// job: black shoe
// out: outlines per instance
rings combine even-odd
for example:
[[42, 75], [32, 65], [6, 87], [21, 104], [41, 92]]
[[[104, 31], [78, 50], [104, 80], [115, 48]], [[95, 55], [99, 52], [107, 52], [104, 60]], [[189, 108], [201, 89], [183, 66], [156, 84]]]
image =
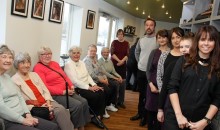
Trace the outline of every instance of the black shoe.
[[129, 119], [132, 121], [133, 121], [137, 120], [141, 118], [139, 115], [140, 114], [137, 114]]
[[147, 124], [146, 119], [147, 118], [141, 118], [139, 126], [145, 126]]
[[91, 122], [97, 126], [99, 128], [104, 129], [104, 127], [101, 121], [101, 120], [96, 119], [96, 117], [92, 117]]
[[125, 109], [127, 107], [122, 103], [118, 103], [117, 106], [118, 107]]

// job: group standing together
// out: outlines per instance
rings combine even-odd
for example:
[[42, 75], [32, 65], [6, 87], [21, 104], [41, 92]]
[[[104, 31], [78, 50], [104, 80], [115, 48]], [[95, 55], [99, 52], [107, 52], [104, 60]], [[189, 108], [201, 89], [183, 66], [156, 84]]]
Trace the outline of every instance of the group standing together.
[[[0, 117], [4, 119], [6, 130], [77, 130], [84, 130], [84, 126], [90, 121], [100, 128], [106, 127], [100, 119], [110, 117], [107, 111], [117, 112], [119, 108], [126, 108], [124, 102], [126, 85], [127, 87], [130, 83], [131, 72], [134, 74], [134, 90], [138, 89], [139, 93], [138, 113], [129, 120], [136, 120], [141, 119], [140, 126], [148, 125], [148, 130], [176, 130], [181, 129], [204, 130], [212, 130], [211, 121], [217, 113], [220, 106], [220, 65], [219, 61], [220, 53], [220, 37], [216, 28], [212, 26], [202, 26], [194, 36], [190, 35], [184, 35], [184, 31], [178, 27], [173, 28], [170, 32], [164, 29], [155, 32], [156, 23], [154, 19], [148, 18], [145, 22], [145, 35], [136, 41], [135, 45], [129, 50], [129, 44], [124, 38], [124, 33], [122, 29], [117, 30], [117, 40], [112, 41], [111, 48], [103, 47], [101, 53], [102, 57], [97, 59], [97, 47], [93, 44], [89, 45], [87, 55], [83, 60], [80, 60], [81, 56], [81, 48], [74, 46], [69, 49], [69, 53], [70, 59], [62, 70], [58, 63], [52, 60], [52, 50], [48, 47], [41, 47], [38, 52], [39, 62], [33, 68], [34, 73], [30, 71], [31, 65], [31, 58], [28, 53], [18, 53], [15, 57], [13, 51], [3, 44], [0, 48]], [[31, 110], [36, 107], [46, 107], [54, 118], [47, 120], [37, 117], [31, 115]], [[16, 74], [10, 78], [5, 72], [11, 68], [14, 61], [14, 66], [17, 70]], [[136, 56], [131, 61], [132, 56]], [[136, 71], [132, 72], [133, 67]], [[68, 103], [68, 111], [66, 108]]]

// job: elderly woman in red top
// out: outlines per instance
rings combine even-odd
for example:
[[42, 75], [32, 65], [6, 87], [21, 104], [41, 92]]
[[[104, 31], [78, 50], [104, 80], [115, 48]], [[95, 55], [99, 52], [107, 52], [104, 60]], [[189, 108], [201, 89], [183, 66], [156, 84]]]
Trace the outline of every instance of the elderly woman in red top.
[[84, 125], [90, 121], [90, 116], [89, 111], [88, 104], [87, 100], [82, 97], [75, 94], [74, 87], [70, 80], [66, 75], [62, 69], [57, 62], [51, 60], [52, 58], [52, 52], [50, 48], [46, 47], [41, 47], [39, 51], [38, 50], [39, 61], [34, 67], [34, 71], [38, 74], [52, 95], [53, 99], [64, 106], [66, 106], [66, 82], [68, 86], [69, 104], [69, 108], [72, 122], [73, 122], [75, 129], [83, 130], [84, 129]]

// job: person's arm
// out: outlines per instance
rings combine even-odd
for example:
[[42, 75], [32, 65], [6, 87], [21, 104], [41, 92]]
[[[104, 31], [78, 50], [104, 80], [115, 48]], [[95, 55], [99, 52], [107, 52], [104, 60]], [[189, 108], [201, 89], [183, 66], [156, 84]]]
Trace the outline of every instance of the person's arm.
[[115, 69], [112, 61], [108, 61], [111, 62], [108, 64], [111, 64], [112, 68], [112, 72], [111, 73], [118, 78], [121, 78], [121, 76], [117, 73]]
[[[184, 62], [183, 61], [183, 57], [182, 57], [178, 59], [176, 63], [172, 63], [172, 64], [167, 67], [170, 68], [168, 67], [174, 68], [171, 75], [170, 79], [166, 86], [167, 86], [167, 92], [168, 90], [170, 100], [176, 117], [179, 127], [179, 128], [183, 128], [188, 126], [188, 121], [184, 116], [181, 109], [179, 100], [178, 91], [182, 77], [182, 66]], [[175, 64], [175, 66], [173, 65]]]
[[122, 61], [115, 55], [115, 51], [114, 47], [115, 49], [114, 43], [115, 45], [115, 40], [114, 40], [111, 45], [110, 49], [111, 57], [119, 63], [120, 62]]
[[99, 79], [94, 69], [93, 68], [92, 62], [91, 64], [88, 59], [85, 59], [84, 62], [89, 74], [95, 82], [99, 82]]
[[150, 54], [148, 59], [146, 73], [146, 77], [148, 81], [148, 83], [152, 82], [150, 80], [150, 71], [152, 64], [153, 59], [155, 52], [155, 50], [152, 50]]
[[137, 63], [139, 60], [139, 58], [141, 50], [140, 44], [140, 40], [139, 40], [136, 46], [135, 51], [135, 56]]

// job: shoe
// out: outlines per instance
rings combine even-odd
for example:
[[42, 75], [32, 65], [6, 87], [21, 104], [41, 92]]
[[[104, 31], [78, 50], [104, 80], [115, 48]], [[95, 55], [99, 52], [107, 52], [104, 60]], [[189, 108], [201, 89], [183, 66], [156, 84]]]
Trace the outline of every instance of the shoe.
[[117, 112], [118, 110], [119, 109], [115, 108], [113, 104], [108, 105], [110, 106], [106, 106], [106, 110], [112, 111], [113, 112]]
[[139, 126], [145, 126], [147, 124], [146, 119], [147, 118], [141, 118]]
[[117, 106], [124, 109], [127, 107], [122, 103], [118, 103]]
[[137, 114], [129, 119], [132, 121], [133, 121], [137, 120], [141, 118], [139, 115], [140, 114]]
[[105, 115], [104, 113], [103, 118], [107, 118], [106, 119], [110, 118], [110, 116], [107, 112], [105, 108]]
[[104, 129], [103, 123], [99, 120], [95, 118], [97, 117], [92, 117], [91, 122], [99, 128]]

